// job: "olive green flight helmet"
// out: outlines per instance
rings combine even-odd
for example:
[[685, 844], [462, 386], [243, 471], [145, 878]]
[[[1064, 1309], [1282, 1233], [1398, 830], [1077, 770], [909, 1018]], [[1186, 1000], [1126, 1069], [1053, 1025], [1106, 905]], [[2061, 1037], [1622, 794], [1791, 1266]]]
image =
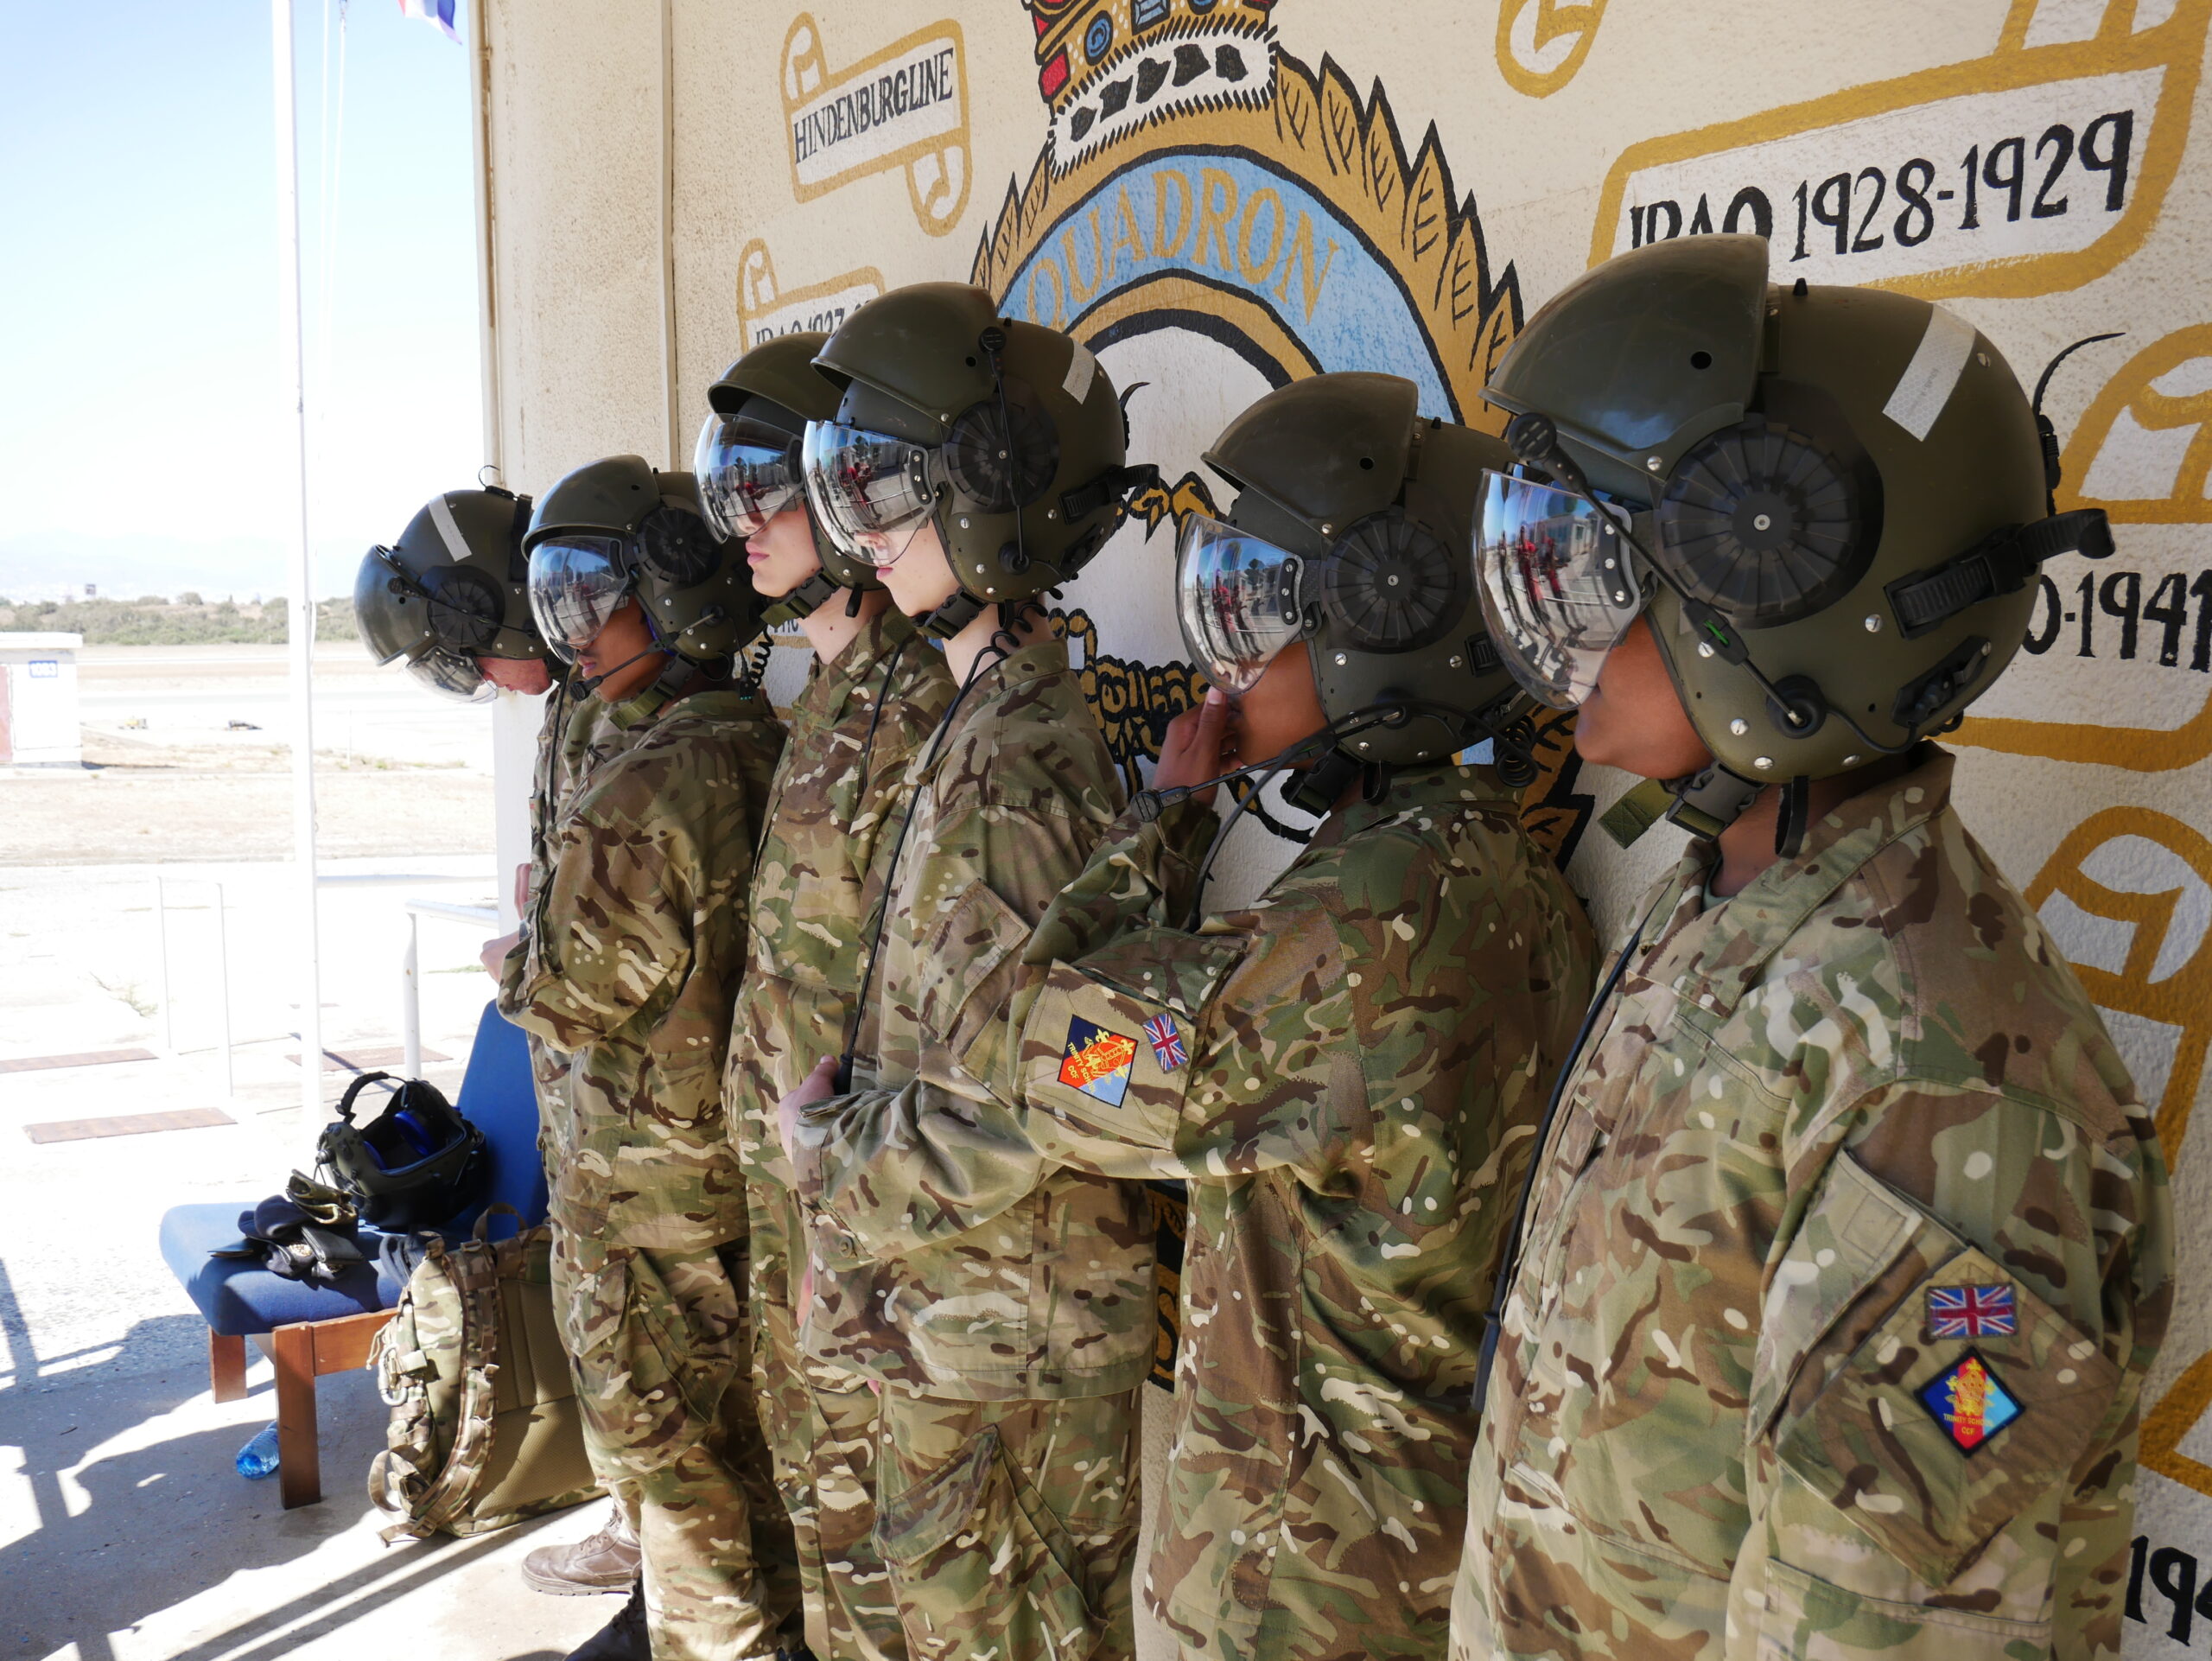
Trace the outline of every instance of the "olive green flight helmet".
[[835, 421], [810, 423], [806, 446], [807, 487], [819, 520], [855, 557], [879, 566], [894, 561], [922, 525], [935, 524], [962, 591], [921, 622], [926, 632], [948, 639], [990, 605], [1033, 599], [1072, 579], [1122, 520], [1127, 493], [1157, 472], [1126, 466], [1127, 428], [1112, 382], [1089, 349], [1064, 334], [1001, 315], [987, 291], [963, 284], [928, 282], [894, 290], [859, 308], [829, 339], [814, 361], [843, 391]]
[[807, 514], [821, 570], [787, 595], [766, 604], [763, 621], [772, 627], [805, 617], [842, 589], [861, 591], [881, 588], [873, 568], [850, 557], [828, 535], [805, 499], [801, 453], [806, 423], [836, 417], [841, 390], [812, 363], [829, 336], [819, 331], [796, 331], [763, 340], [728, 367], [707, 393], [710, 410], [695, 449], [694, 470], [709, 518], [725, 538], [740, 538], [754, 534], [778, 513], [795, 507]]
[[550, 656], [531, 614], [527, 591], [527, 561], [522, 541], [532, 504], [502, 489], [451, 491], [434, 499], [415, 515], [394, 545], [372, 547], [357, 573], [353, 602], [361, 638], [379, 665], [404, 658], [408, 671], [436, 691], [471, 703], [489, 698], [494, 690], [477, 665], [479, 657], [541, 660]]
[[1262, 398], [1234, 419], [1202, 458], [1238, 491], [1224, 521], [1192, 513], [1179, 527], [1178, 555], [1179, 608], [1186, 648], [1224, 690], [1242, 690], [1293, 640], [1306, 641], [1319, 703], [1339, 738], [1337, 765], [1318, 787], [1325, 804], [1344, 789], [1344, 764], [1423, 765], [1440, 762], [1483, 736], [1497, 736], [1525, 699], [1488, 638], [1466, 557], [1484, 469], [1510, 467], [1512, 455], [1498, 438], [1418, 415], [1415, 384], [1387, 373], [1330, 372], [1296, 381]]
[[565, 474], [538, 500], [527, 534], [531, 601], [542, 632], [556, 654], [570, 662], [630, 595], [637, 595], [658, 645], [689, 664], [709, 667], [733, 662], [762, 632], [760, 600], [751, 587], [740, 543], [721, 541], [705, 518], [696, 480], [690, 473], [657, 472], [639, 456], [621, 455], [594, 461]]
[[[1770, 783], [1785, 786], [1777, 842], [1793, 852], [1803, 830], [1806, 782], [1846, 772], [1948, 729], [1994, 681], [2024, 640], [2042, 561], [2076, 549], [2100, 557], [2112, 545], [2101, 512], [2054, 513], [2057, 443], [1997, 347], [1960, 316], [1920, 298], [1869, 288], [1769, 284], [1767, 242], [1751, 236], [1699, 236], [1656, 244], [1612, 259], [1575, 281], [1527, 322], [1483, 395], [1515, 415], [1506, 438], [1528, 471], [1487, 480], [1476, 559], [1493, 640], [1535, 696], [1564, 709], [1586, 697], [1605, 652], [1646, 612], [1688, 716], [1717, 765], [1673, 786], [1667, 815], [1702, 834], [1718, 834]], [[1608, 824], [1630, 840], [1649, 814]]]

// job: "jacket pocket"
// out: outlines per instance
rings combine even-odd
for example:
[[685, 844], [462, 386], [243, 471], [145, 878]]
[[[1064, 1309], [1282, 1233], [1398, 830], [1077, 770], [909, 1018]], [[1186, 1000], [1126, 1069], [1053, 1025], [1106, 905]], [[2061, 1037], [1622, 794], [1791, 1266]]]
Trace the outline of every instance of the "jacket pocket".
[[[1031, 933], [1030, 927], [986, 882], [979, 880], [970, 884], [925, 940], [921, 956], [922, 977], [916, 1006], [925, 1038], [959, 1049], [954, 1036], [971, 1003], [1003, 964], [1015, 958]], [[983, 1009], [974, 1011], [968, 1025], [991, 1012]], [[1011, 990], [1010, 977], [1000, 997]]]
[[1764, 1608], [1760, 1613], [1755, 1661], [1822, 1661], [1830, 1657], [1878, 1654], [1884, 1661], [1955, 1661], [1961, 1654], [2049, 1655], [2053, 1639], [2050, 1621], [2015, 1621], [1962, 1610], [1905, 1603], [1852, 1592], [1783, 1563], [1770, 1561], [1764, 1566]]
[[936, 1652], [981, 1656], [1050, 1658], [1050, 1661], [1083, 1661], [1091, 1654], [1103, 1624], [1089, 1607], [1070, 1567], [1077, 1560], [1071, 1540], [1006, 1461], [996, 1427], [987, 1427], [961, 1454], [911, 1487], [882, 1501], [875, 1531], [907, 1632], [933, 1641]]
[[1980, 1250], [1961, 1244], [1936, 1221], [1921, 1214], [1907, 1241], [1937, 1263], [1895, 1294], [1896, 1274], [1882, 1275], [1865, 1301], [1875, 1313], [1846, 1312], [1809, 1347], [1773, 1429], [1775, 1456], [1806, 1486], [1929, 1587], [1948, 1586], [1999, 1531], [2037, 1505], [2078, 1461], [2108, 1414], [2121, 1374], [2094, 1340]]
[[572, 1240], [555, 1276], [555, 1294], [563, 1305], [563, 1336], [576, 1374], [578, 1399], [595, 1454], [635, 1474], [647, 1474], [671, 1462], [706, 1434], [745, 1352], [746, 1335], [741, 1294], [718, 1252], [664, 1254]]

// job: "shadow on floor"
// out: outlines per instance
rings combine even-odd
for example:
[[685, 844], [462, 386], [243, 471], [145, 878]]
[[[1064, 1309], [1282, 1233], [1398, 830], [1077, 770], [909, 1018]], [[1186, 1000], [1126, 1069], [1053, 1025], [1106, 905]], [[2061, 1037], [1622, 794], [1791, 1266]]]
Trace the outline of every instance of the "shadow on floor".
[[[118, 1363], [81, 1376], [42, 1371], [15, 1314], [4, 1264], [0, 1264], [0, 1316], [22, 1384], [0, 1391], [0, 1474], [14, 1463], [17, 1481], [1, 1487], [0, 1561], [0, 1656], [48, 1657], [74, 1644], [79, 1661], [115, 1661], [117, 1634], [247, 1572], [292, 1565], [343, 1533], [365, 1531], [367, 1462], [383, 1441], [385, 1412], [365, 1371], [323, 1378], [318, 1392], [325, 1498], [320, 1505], [283, 1511], [276, 1480], [247, 1481], [234, 1472], [233, 1456], [275, 1408], [264, 1368], [245, 1412], [207, 1404], [205, 1369], [161, 1365], [175, 1353], [172, 1316], [141, 1322], [124, 1341]], [[173, 1652], [172, 1661], [274, 1661], [536, 1531], [533, 1524], [472, 1540], [403, 1543], [340, 1548], [340, 1558], [240, 1594], [259, 1604], [218, 1634]], [[532, 1648], [509, 1661], [559, 1661], [561, 1651]], [[502, 1656], [521, 1634], [512, 1632], [476, 1652]], [[223, 1423], [164, 1435], [164, 1421], [198, 1427], [219, 1413]], [[455, 1654], [427, 1633], [423, 1656]], [[134, 1350], [149, 1358], [146, 1371], [131, 1368]]]

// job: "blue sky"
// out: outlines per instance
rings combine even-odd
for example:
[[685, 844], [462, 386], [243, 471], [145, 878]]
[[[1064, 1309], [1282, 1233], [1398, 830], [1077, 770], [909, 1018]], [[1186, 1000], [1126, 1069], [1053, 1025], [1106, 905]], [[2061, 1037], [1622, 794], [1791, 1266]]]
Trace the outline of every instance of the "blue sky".
[[[186, 4], [172, 0], [0, 1], [0, 591], [23, 594], [26, 564], [57, 565], [54, 586], [174, 563], [181, 581], [280, 591], [282, 512], [268, 486], [283, 461], [276, 400], [276, 255], [269, 7], [248, 0]], [[316, 417], [313, 507], [320, 590], [344, 592], [362, 548], [393, 537], [429, 494], [472, 483], [481, 456], [467, 51], [386, 0], [352, 0], [347, 17], [345, 121], [329, 283], [327, 375], [317, 378], [324, 229], [321, 81], [325, 28], [339, 16], [339, 0], [295, 0], [310, 413]]]

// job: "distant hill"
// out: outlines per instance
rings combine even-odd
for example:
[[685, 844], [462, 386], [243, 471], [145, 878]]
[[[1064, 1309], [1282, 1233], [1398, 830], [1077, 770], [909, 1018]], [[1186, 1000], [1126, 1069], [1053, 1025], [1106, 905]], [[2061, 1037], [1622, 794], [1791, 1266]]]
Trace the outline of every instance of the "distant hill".
[[[104, 597], [62, 603], [49, 600], [12, 604], [0, 597], [0, 631], [79, 633], [87, 645], [283, 644], [289, 637], [285, 601], [280, 595], [258, 604], [234, 605], [226, 599], [206, 602], [197, 592], [188, 590], [176, 603], [154, 595], [130, 601]], [[318, 603], [315, 638], [323, 641], [359, 638], [350, 600], [328, 600]]]
[[[41, 531], [0, 537], [0, 595], [15, 601], [79, 599], [89, 582], [101, 597], [175, 596], [190, 590], [212, 600], [233, 597], [241, 603], [290, 589], [289, 560], [274, 539], [243, 538], [209, 542], [185, 540], [154, 533], [99, 536], [67, 531]], [[315, 589], [326, 595], [350, 593], [363, 547], [329, 542], [316, 547]]]

